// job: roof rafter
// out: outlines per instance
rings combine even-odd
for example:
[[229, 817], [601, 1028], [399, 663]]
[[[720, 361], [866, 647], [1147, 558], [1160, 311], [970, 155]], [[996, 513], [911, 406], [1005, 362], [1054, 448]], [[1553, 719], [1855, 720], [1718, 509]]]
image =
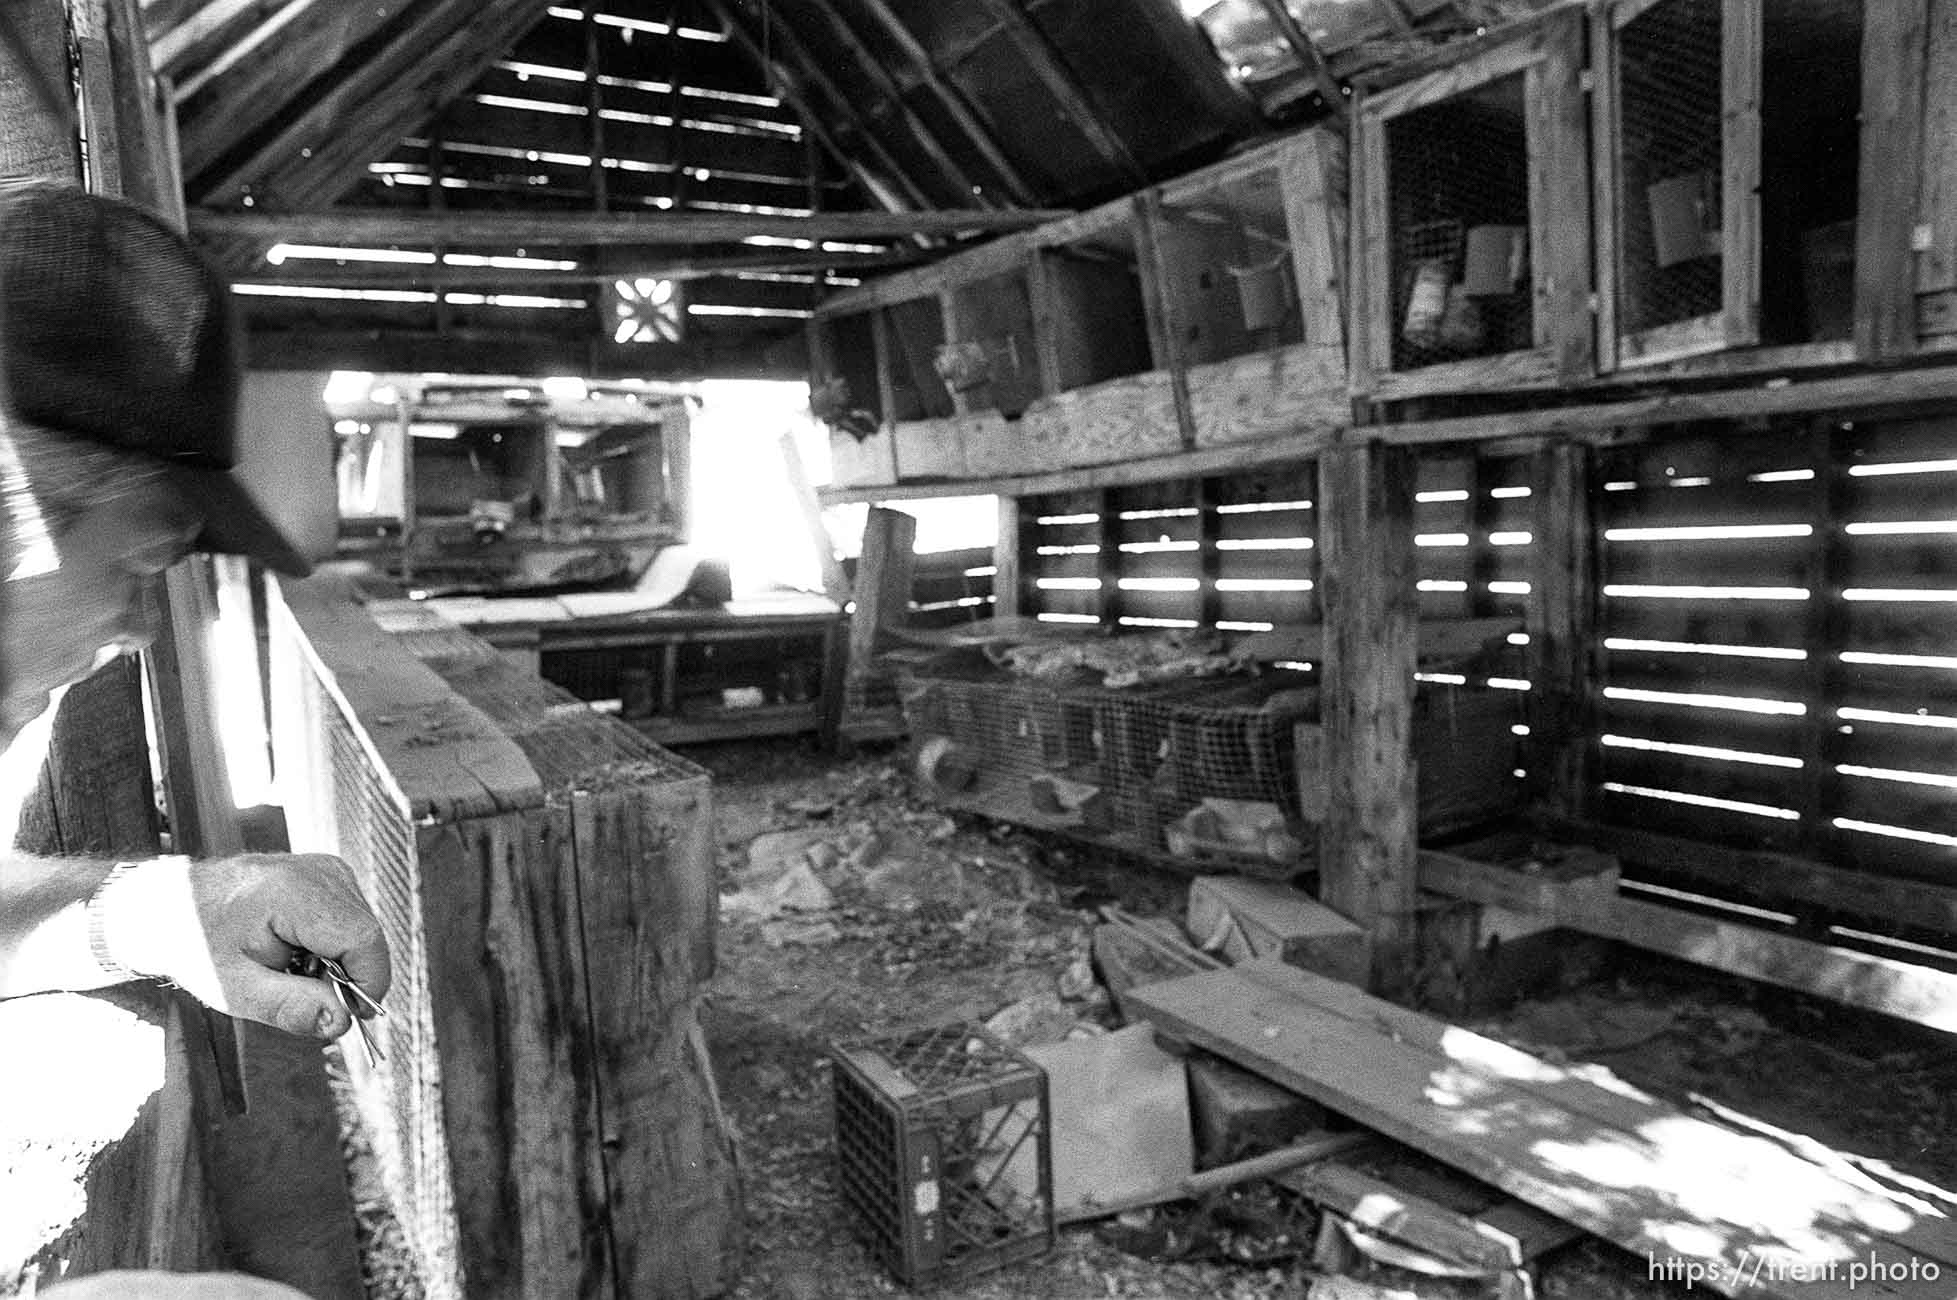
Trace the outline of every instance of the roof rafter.
[[864, 9], [901, 51], [947, 113], [958, 125], [974, 148], [1002, 180], [1015, 202], [1023, 204], [1033, 201], [1033, 191], [1020, 171], [1004, 153], [988, 127], [980, 121], [961, 93], [944, 79], [930, 53], [884, 0], [858, 0]]
[[1136, 183], [1146, 182], [1147, 174], [1119, 136], [1107, 125], [1078, 80], [1046, 36], [1018, 6], [1015, 0], [977, 0], [977, 6], [1010, 38], [1064, 114], [1102, 157]]
[[[888, 174], [905, 190], [911, 202], [922, 209], [935, 206], [927, 189], [918, 183], [916, 176], [890, 153], [862, 115], [854, 99], [843, 92], [786, 21], [783, 12], [771, 10], [764, 14], [770, 40], [778, 42], [794, 64], [802, 86], [813, 86], [827, 97]], [[727, 23], [731, 33], [739, 33], [743, 44], [767, 67], [771, 62], [770, 52], [755, 40], [742, 21], [742, 11], [748, 0], [708, 0], [709, 6]], [[797, 96], [811, 119], [819, 116], [803, 96]]]
[[828, 27], [859, 67], [882, 92], [887, 102], [917, 143], [930, 157], [946, 178], [954, 183], [964, 195], [981, 195], [981, 201], [989, 205], [996, 201], [983, 196], [982, 188], [949, 152], [933, 130], [920, 118], [904, 99], [902, 88], [863, 43], [844, 17], [831, 4], [816, 4], [815, 8], [821, 13]]
[[[549, 0], [494, 0], [486, 5], [466, 0], [439, 0], [419, 6], [378, 49], [351, 52], [321, 86], [316, 83], [303, 111], [275, 125], [234, 157], [196, 179], [196, 196], [201, 202], [237, 200], [255, 186], [271, 204], [298, 207], [331, 200], [358, 176], [368, 162], [433, 117], [546, 12]], [[436, 70], [416, 76], [419, 68]]]
[[704, 0], [708, 7], [722, 23], [731, 38], [760, 68], [770, 89], [798, 110], [805, 129], [843, 170], [854, 178], [873, 199], [891, 210], [900, 210], [904, 205], [885, 184], [841, 146], [822, 119], [806, 102], [801, 90], [758, 45], [720, 0]]
[[438, 5], [443, 0], [377, 0], [351, 5], [292, 0], [201, 69], [187, 66], [177, 75], [181, 154], [188, 184], [202, 189], [206, 173], [249, 140], [252, 133], [280, 120], [371, 50], [376, 41], [384, 41], [406, 11]]

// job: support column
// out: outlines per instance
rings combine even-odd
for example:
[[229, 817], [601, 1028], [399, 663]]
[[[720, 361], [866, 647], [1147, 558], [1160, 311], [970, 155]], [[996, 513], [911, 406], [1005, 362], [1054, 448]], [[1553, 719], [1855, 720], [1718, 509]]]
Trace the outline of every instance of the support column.
[[1022, 498], [1002, 494], [997, 499], [997, 534], [994, 545], [993, 617], [1001, 619], [1019, 617], [1022, 613], [1023, 553]]
[[1582, 818], [1588, 799], [1588, 689], [1594, 646], [1596, 544], [1590, 511], [1591, 447], [1561, 440], [1535, 453], [1532, 477], [1533, 531], [1531, 590], [1527, 610], [1530, 738], [1525, 748], [1530, 798], [1564, 816]]
[[1321, 713], [1325, 731], [1328, 807], [1320, 838], [1322, 900], [1363, 926], [1373, 938], [1373, 985], [1387, 995], [1410, 985], [1414, 961], [1417, 846], [1417, 800], [1411, 741], [1418, 612], [1414, 570], [1412, 461], [1407, 449], [1373, 443], [1332, 447], [1319, 460], [1319, 541], [1325, 627]]
[[900, 511], [874, 506], [868, 513], [854, 585], [854, 605], [849, 624], [845, 697], [841, 729], [845, 738], [852, 741], [900, 736], [904, 728], [893, 683], [876, 666], [875, 655], [884, 639], [884, 630], [906, 620], [913, 582], [916, 518]]

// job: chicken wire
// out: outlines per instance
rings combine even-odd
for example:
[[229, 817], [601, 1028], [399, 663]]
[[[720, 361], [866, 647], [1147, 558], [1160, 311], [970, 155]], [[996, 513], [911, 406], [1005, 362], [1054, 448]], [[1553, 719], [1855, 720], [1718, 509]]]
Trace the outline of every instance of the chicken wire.
[[443, 1108], [443, 1083], [434, 1016], [420, 866], [413, 819], [397, 784], [365, 741], [357, 723], [306, 649], [304, 635], [281, 603], [275, 602], [272, 623], [274, 730], [292, 849], [333, 853], [349, 863], [380, 921], [393, 961], [388, 1016], [372, 1023], [383, 1057], [369, 1062], [356, 1052], [345, 1053], [348, 1072], [390, 1196], [430, 1300], [463, 1295], [464, 1282]]
[[1301, 809], [1296, 777], [1294, 725], [1317, 716], [1317, 693], [1288, 674], [1159, 682], [1124, 688], [1049, 682], [997, 673], [939, 671], [904, 678], [902, 696], [921, 776], [940, 801], [1117, 848], [1187, 870], [1233, 869], [1283, 877], [1297, 869], [1313, 837]]
[[1393, 369], [1400, 370], [1527, 349], [1534, 344], [1533, 288], [1529, 267], [1529, 179], [1525, 76], [1504, 76], [1440, 102], [1393, 116], [1385, 124]]
[[1721, 240], [1723, 196], [1721, 0], [1665, 0], [1624, 25], [1617, 38], [1618, 138], [1615, 143], [1618, 178], [1616, 221], [1621, 240], [1616, 271], [1619, 333], [1632, 334], [1717, 313], [1723, 305]]

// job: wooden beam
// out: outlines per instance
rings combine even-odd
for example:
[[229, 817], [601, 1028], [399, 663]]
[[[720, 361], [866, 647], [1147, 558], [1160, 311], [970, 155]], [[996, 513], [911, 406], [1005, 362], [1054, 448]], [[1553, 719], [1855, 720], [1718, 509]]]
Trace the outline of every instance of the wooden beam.
[[1107, 125], [1084, 89], [1048, 39], [1014, 0], [978, 0], [977, 6], [1008, 36], [1025, 60], [1028, 69], [1040, 81], [1063, 115], [1099, 154], [1136, 184], [1147, 181], [1147, 174], [1120, 137]]
[[360, 5], [321, 4], [318, 0], [292, 0], [202, 68], [176, 78], [175, 94], [182, 114], [180, 126], [184, 173], [193, 180], [256, 133], [279, 121], [289, 107], [301, 105], [329, 90], [349, 55], [417, 5], [424, 13], [455, 0], [386, 0]]
[[[186, 102], [237, 66], [258, 59], [265, 45], [320, 4], [320, 0], [291, 0], [285, 5], [221, 51], [208, 63], [176, 81], [171, 92], [177, 103]], [[220, 104], [218, 111], [235, 108], [236, 103]]]
[[843, 568], [821, 516], [821, 511], [792, 431], [784, 431], [777, 440], [791, 489], [816, 558], [825, 594], [840, 605], [849, 599], [850, 592]]
[[[301, 205], [269, 178], [285, 172], [284, 190], [343, 190], [354, 174], [445, 104], [458, 76], [472, 80], [486, 64], [479, 48], [493, 43], [491, 58], [499, 56], [522, 27], [510, 30], [511, 14], [519, 14], [526, 25], [542, 14], [539, 0], [496, 0], [481, 6], [448, 0], [409, 0], [409, 6], [374, 6], [373, 19], [390, 18], [384, 38], [377, 26], [351, 29], [365, 32], [358, 45], [335, 45], [332, 60], [285, 71], [285, 81], [267, 91], [291, 110], [272, 116], [234, 106], [212, 148], [186, 151], [187, 191], [196, 200], [236, 202], [257, 189], [260, 201], [288, 207]], [[429, 78], [408, 75], [418, 66], [436, 68], [437, 96], [428, 94]], [[293, 82], [305, 93], [304, 101], [285, 97]], [[242, 123], [248, 133], [233, 134]]]
[[652, 246], [667, 244], [736, 243], [755, 235], [841, 241], [1021, 229], [1069, 214], [1050, 210], [943, 210], [905, 213], [826, 212], [804, 217], [693, 212], [522, 212], [356, 209], [286, 214], [252, 211], [220, 211], [206, 208], [192, 211], [190, 227], [198, 237], [247, 237], [269, 245], [277, 242], [356, 245], [467, 245], [549, 247], [573, 245]]
[[1319, 549], [1324, 596], [1325, 654], [1320, 676], [1327, 770], [1331, 774], [1327, 816], [1320, 833], [1321, 899], [1368, 930], [1374, 945], [1374, 979], [1387, 990], [1402, 988], [1413, 974], [1417, 800], [1411, 736], [1418, 618], [1413, 541], [1414, 479], [1411, 457], [1403, 450], [1370, 443], [1329, 448], [1319, 462]]
[[[1957, 974], [1814, 942], [1793, 935], [1728, 922], [1619, 895], [1606, 907], [1587, 895], [1572, 894], [1582, 905], [1551, 905], [1538, 912], [1566, 927], [1706, 967], [1950, 1032], [1957, 1032]], [[1517, 882], [1533, 879], [1514, 869], [1440, 854], [1421, 854], [1420, 887], [1461, 899], [1511, 909], [1517, 908]]]
[[788, 83], [780, 68], [727, 9], [723, 0], [705, 0], [709, 8], [721, 22], [732, 40], [761, 68], [771, 90], [788, 103], [797, 106], [805, 130], [810, 131], [833, 160], [854, 178], [873, 199], [892, 211], [903, 209], [886, 186], [876, 182], [863, 164], [844, 148], [828, 128], [824, 116], [817, 112], [799, 86]]
[[1024, 561], [1026, 534], [1024, 527], [1024, 506], [1018, 497], [1002, 494], [997, 497], [997, 532], [994, 545], [993, 618], [1018, 618], [1022, 612], [1022, 590], [1025, 572]]
[[150, 41], [152, 62], [157, 72], [174, 78], [181, 73], [184, 64], [198, 47], [213, 40], [224, 31], [261, 12], [267, 0], [211, 0]]
[[820, 280], [826, 272], [913, 265], [918, 259], [914, 253], [901, 250], [875, 254], [844, 252], [814, 254], [793, 250], [776, 253], [690, 258], [641, 264], [621, 264], [608, 271], [563, 272], [524, 268], [507, 269], [388, 264], [385, 271], [373, 269], [375, 264], [314, 261], [281, 263], [275, 270], [262, 263], [233, 278], [234, 284], [297, 285], [398, 288], [410, 285], [461, 288], [487, 286], [514, 288], [575, 284], [600, 285], [622, 278], [648, 277], [657, 279], [692, 280], [749, 272], [814, 275]]
[[1326, 109], [1337, 118], [1346, 116], [1348, 109], [1344, 90], [1332, 75], [1323, 57], [1304, 29], [1291, 12], [1284, 0], [1258, 0], [1268, 18], [1300, 61]]
[[1168, 373], [1181, 441], [1185, 448], [1194, 448], [1197, 436], [1188, 378], [1189, 366], [1180, 306], [1163, 256], [1162, 237], [1167, 219], [1159, 190], [1150, 188], [1134, 197], [1134, 231], [1137, 244], [1140, 280], [1151, 349], [1156, 368]]
[[1595, 623], [1595, 538], [1591, 524], [1591, 448], [1565, 439], [1540, 449], [1532, 459], [1532, 534], [1527, 663], [1531, 688], [1526, 701], [1530, 732], [1527, 744], [1529, 784], [1538, 797], [1567, 814], [1580, 815], [1588, 789], [1588, 665]]
[[592, 377], [692, 380], [701, 377], [806, 380], [807, 372], [801, 358], [777, 353], [773, 337], [751, 337], [723, 342], [698, 340], [667, 347], [592, 347], [588, 333], [569, 335], [458, 328], [440, 336], [430, 331], [347, 326], [267, 327], [247, 316], [247, 362], [257, 369], [361, 369], [373, 371], [442, 371], [466, 374], [505, 374], [522, 375], [582, 373]]
[[1675, 392], [1603, 402], [1583, 402], [1565, 406], [1367, 426], [1366, 435], [1397, 444], [1416, 445], [1564, 434], [1580, 438], [1594, 430], [1816, 412], [1892, 409], [1957, 401], [1957, 368], [1941, 367], [1804, 380], [1779, 377], [1763, 385], [1737, 389]]
[[854, 734], [859, 723], [874, 723], [873, 713], [886, 712], [895, 700], [884, 701], [876, 688], [884, 683], [876, 663], [876, 654], [889, 639], [889, 629], [907, 621], [914, 575], [916, 518], [900, 511], [873, 508], [868, 513], [854, 584], [854, 606], [850, 617], [847, 644], [846, 688], [841, 714], [841, 731], [847, 736]]
[[[536, 0], [491, 0], [443, 33], [440, 14], [431, 18], [429, 39], [411, 36], [391, 43], [369, 63], [354, 66], [353, 78], [366, 92], [346, 83], [334, 89], [333, 117], [312, 110], [311, 143], [294, 143], [260, 170], [261, 201], [286, 210], [307, 210], [336, 200], [367, 173], [368, 163], [391, 152], [403, 139], [432, 121], [445, 120], [466, 92], [544, 15]], [[388, 94], [396, 82], [417, 88], [413, 95]], [[431, 78], [422, 73], [425, 67], [440, 70]]]
[[[813, 85], [832, 102], [832, 114], [847, 122], [860, 140], [894, 181], [903, 187], [911, 203], [923, 209], [935, 206], [928, 189], [917, 182], [917, 178], [889, 152], [858, 108], [858, 99], [847, 92], [828, 72], [823, 61], [814, 56], [787, 20], [787, 13], [779, 9], [772, 10], [762, 7], [767, 38], [796, 65], [797, 72], [806, 84]], [[731, 32], [742, 31], [741, 13], [752, 0], [707, 0], [711, 8], [721, 16]], [[770, 50], [753, 47], [765, 66]], [[815, 108], [800, 96], [813, 114]]]
[[1854, 918], [1872, 919], [1957, 936], [1957, 887], [1850, 870], [1791, 855], [1705, 844], [1652, 831], [1606, 825], [1590, 821], [1552, 817], [1545, 823], [1549, 832], [1601, 848], [1626, 862], [1657, 872], [1663, 878], [1690, 881], [1761, 904], [1782, 906], [1800, 902]]
[[963, 479], [955, 481], [821, 489], [818, 494], [825, 505], [996, 494], [1035, 496], [1147, 483], [1165, 479], [1229, 473], [1238, 470], [1298, 464], [1317, 455], [1331, 440], [1317, 433], [1207, 448], [1084, 468], [1023, 475]]
[[1575, 928], [1695, 964], [1957, 1034], [1957, 974], [1681, 912], [1675, 908], [1621, 898], [1609, 919], [1599, 924], [1579, 924]]
[[1861, 149], [1856, 220], [1854, 336], [1859, 354], [1866, 360], [1890, 360], [1914, 353], [1917, 339], [1915, 234], [1925, 159], [1923, 144], [1930, 0], [1896, 0], [1865, 8], [1862, 59]]
[[[920, 148], [928, 155], [943, 179], [951, 183], [962, 196], [971, 196], [982, 207], [995, 207], [999, 204], [977, 184], [959, 161], [950, 153], [931, 126], [917, 115], [903, 98], [904, 90], [884, 67], [879, 56], [865, 46], [842, 13], [834, 5], [817, 5], [817, 9], [826, 21], [826, 26], [847, 53], [856, 75], [866, 77], [883, 95], [892, 113]], [[869, 117], [877, 116], [873, 105]]]
[[860, 5], [877, 23], [886, 36], [898, 49], [973, 147], [1000, 179], [1015, 203], [1024, 206], [1034, 202], [1034, 191], [1020, 171], [1004, 153], [989, 128], [979, 119], [962, 94], [940, 74], [930, 53], [884, 0], [857, 0]]

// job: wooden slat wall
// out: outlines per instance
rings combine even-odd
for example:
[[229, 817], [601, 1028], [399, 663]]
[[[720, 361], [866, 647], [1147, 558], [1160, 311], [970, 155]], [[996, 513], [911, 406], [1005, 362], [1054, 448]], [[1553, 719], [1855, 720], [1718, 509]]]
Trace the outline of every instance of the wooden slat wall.
[[1120, 630], [1209, 626], [1242, 633], [1316, 621], [1315, 474], [1308, 464], [1246, 473], [1031, 498], [1022, 507], [1027, 610], [1051, 622], [1103, 622]]
[[995, 555], [990, 547], [982, 547], [915, 555], [909, 619], [914, 626], [941, 627], [992, 616]]
[[[1677, 426], [1597, 455], [1590, 490], [1599, 595], [1580, 715], [1589, 716], [1585, 780], [1538, 785], [1562, 809], [1626, 830], [1651, 829], [1710, 845], [1771, 850], [1885, 879], [1950, 880], [1957, 860], [1957, 419], [1868, 422], [1818, 418], [1750, 428]], [[1317, 619], [1317, 590], [1245, 590], [1250, 584], [1315, 582], [1316, 550], [1238, 550], [1227, 542], [1313, 538], [1312, 476], [1300, 470], [1275, 471], [1031, 498], [1021, 503], [1024, 610], [1047, 620], [1136, 629], [1205, 624], [1240, 630]], [[1423, 452], [1416, 477], [1416, 574], [1423, 620], [1529, 615], [1546, 492], [1531, 457], [1440, 446]], [[1530, 705], [1529, 628], [1464, 672], [1442, 666], [1421, 675], [1429, 684], [1513, 692]], [[1551, 762], [1549, 735], [1520, 744], [1522, 770]]]
[[[1942, 419], [1908, 423], [1829, 422], [1809, 436], [1798, 426], [1749, 437], [1676, 435], [1605, 456], [1597, 486], [1602, 592], [1597, 682], [1597, 812], [1603, 821], [1634, 827], [1660, 820], [1675, 834], [1741, 847], [1777, 849], [1883, 876], [1946, 880], [1957, 864], [1957, 523], [1957, 422]], [[1739, 535], [1699, 537], [1629, 530], [1746, 529]]]

